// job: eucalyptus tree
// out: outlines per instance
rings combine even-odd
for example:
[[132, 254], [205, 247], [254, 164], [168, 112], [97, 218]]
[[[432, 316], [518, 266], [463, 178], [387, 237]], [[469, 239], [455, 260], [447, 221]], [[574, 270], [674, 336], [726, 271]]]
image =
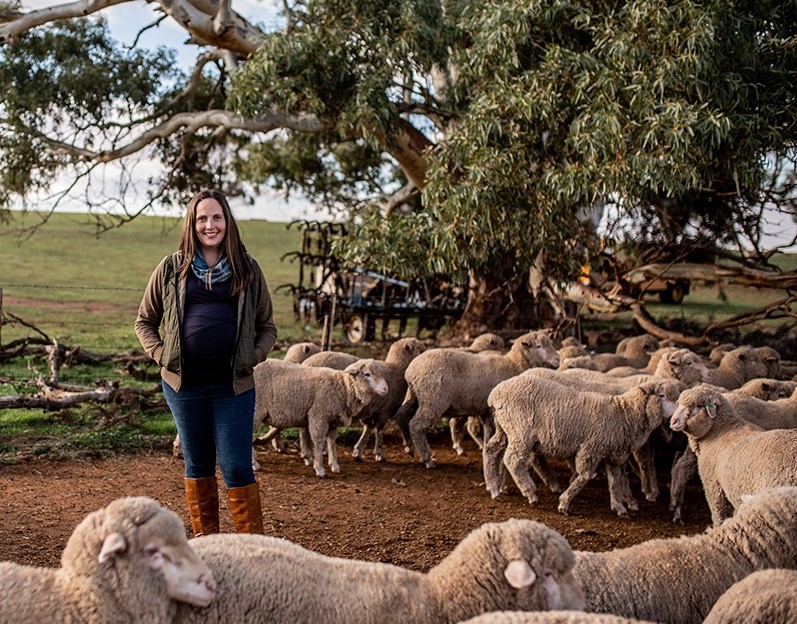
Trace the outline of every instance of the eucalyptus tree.
[[[198, 185], [214, 184], [233, 192], [265, 185], [302, 194], [351, 221], [350, 235], [336, 251], [342, 258], [400, 274], [443, 274], [469, 281], [472, 289], [463, 325], [530, 325], [538, 311], [528, 272], [534, 268], [544, 283], [565, 284], [608, 239], [629, 251], [749, 248], [742, 261], [767, 262], [768, 254], [761, 244], [765, 209], [794, 215], [793, 170], [797, 107], [793, 87], [797, 58], [797, 1], [710, 2], [521, 0], [486, 2], [410, 0], [313, 0], [281, 3], [280, 24], [269, 28], [236, 12], [230, 0], [165, 0], [149, 2], [155, 10], [151, 29], [167, 18], [184, 28], [197, 53], [196, 67], [185, 75], [175, 67], [174, 53], [164, 49], [143, 51], [115, 46], [100, 13], [117, 0], [80, 0], [50, 9], [24, 11], [12, 4], [0, 13], [0, 79], [5, 98], [0, 104], [0, 202], [7, 206], [66, 179], [71, 183], [109, 163], [116, 163], [120, 184], [131, 183], [130, 163], [137, 160], [162, 164], [149, 179], [149, 203], [179, 203]], [[604, 206], [616, 217], [601, 242], [586, 215]], [[85, 190], [86, 202], [117, 196]], [[126, 218], [147, 207], [130, 208]]]

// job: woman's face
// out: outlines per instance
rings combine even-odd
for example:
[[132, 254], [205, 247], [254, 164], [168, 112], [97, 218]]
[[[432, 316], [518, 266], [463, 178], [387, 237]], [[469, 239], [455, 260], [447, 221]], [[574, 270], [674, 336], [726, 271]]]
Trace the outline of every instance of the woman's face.
[[195, 230], [199, 244], [203, 252], [214, 250], [220, 252], [220, 246], [224, 239], [226, 228], [226, 221], [222, 207], [216, 199], [212, 198], [205, 198], [198, 203], [196, 207]]

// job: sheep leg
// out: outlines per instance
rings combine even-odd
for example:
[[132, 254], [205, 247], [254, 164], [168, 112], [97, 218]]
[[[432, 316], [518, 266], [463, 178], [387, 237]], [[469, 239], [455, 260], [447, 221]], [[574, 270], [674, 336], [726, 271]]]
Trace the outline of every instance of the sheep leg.
[[560, 495], [559, 500], [558, 511], [566, 516], [569, 511], [569, 506], [574, 498], [592, 478], [596, 477], [596, 470], [598, 463], [595, 459], [588, 456], [584, 449], [579, 449], [576, 455], [575, 462], [575, 474], [566, 490]]
[[607, 477], [611, 509], [621, 517], [628, 517], [628, 512], [625, 506], [623, 505], [624, 489], [627, 489], [627, 476], [622, 472], [622, 467], [616, 464], [606, 462], [604, 465]]
[[670, 509], [673, 513], [673, 522], [683, 523], [682, 518], [682, 506], [684, 501], [686, 484], [698, 471], [698, 464], [696, 455], [689, 445], [673, 466], [671, 475], [670, 492]]
[[313, 443], [307, 428], [301, 427], [299, 429], [299, 433], [300, 455], [304, 461], [305, 465], [309, 466], [313, 465]]
[[620, 471], [620, 483], [623, 503], [632, 511], [638, 511], [639, 509], [638, 503], [633, 495], [627, 473], [624, 466]]
[[385, 462], [384, 445], [384, 437], [383, 433], [385, 422], [377, 422], [374, 428], [375, 434], [374, 457], [377, 462]]
[[421, 461], [428, 470], [437, 467], [432, 456], [432, 451], [427, 438], [427, 432], [434, 424], [440, 420], [441, 415], [436, 412], [420, 406], [415, 415], [409, 423], [409, 428], [412, 440], [420, 456]]
[[371, 433], [371, 428], [368, 423], [369, 422], [362, 421], [363, 428], [361, 435], [355, 445], [352, 452], [352, 457], [358, 462], [362, 461], [364, 455], [364, 451]]
[[338, 435], [337, 427], [331, 427], [327, 433], [326, 440], [329, 469], [334, 473], [340, 473], [340, 467], [337, 456], [336, 440]]
[[537, 503], [539, 499], [536, 493], [536, 487], [529, 470], [527, 456], [528, 452], [528, 448], [524, 440], [509, 440], [506, 450], [503, 457], [503, 463], [512, 477], [516, 485], [526, 499], [533, 505]]
[[529, 462], [537, 474], [552, 493], [558, 493], [562, 492], [562, 489], [553, 470], [550, 466], [545, 458], [541, 454], [533, 452], [529, 458]]
[[502, 483], [504, 474], [503, 469], [503, 458], [508, 442], [505, 432], [498, 426], [495, 432], [491, 438], [486, 441], [483, 451], [483, 469], [485, 484], [493, 499], [497, 498], [500, 494], [502, 490]]
[[655, 448], [652, 440], [649, 438], [640, 448], [633, 451], [633, 456], [638, 465], [642, 490], [645, 495], [647, 501], [653, 501], [657, 500], [659, 494], [659, 490], [655, 468]]
[[182, 451], [180, 438], [178, 433], [175, 437], [172, 443], [172, 453], [174, 457], [182, 457]]
[[411, 396], [408, 390], [408, 397], [395, 414], [395, 418], [405, 446], [406, 453], [411, 456], [414, 450], [413, 440], [410, 429], [410, 423], [416, 413], [418, 406], [417, 400]]
[[319, 418], [314, 418], [308, 414], [308, 429], [313, 451], [313, 467], [318, 477], [325, 478], [325, 471], [323, 463], [323, 458], [324, 446], [329, 430], [329, 424], [323, 417]]
[[482, 450], [484, 445], [484, 427], [481, 419], [474, 417], [468, 417], [466, 427], [468, 433], [477, 445], [480, 450]]
[[461, 456], [466, 454], [463, 445], [465, 433], [463, 426], [466, 418], [457, 416], [449, 418], [449, 426], [452, 443], [452, 446], [456, 453]]

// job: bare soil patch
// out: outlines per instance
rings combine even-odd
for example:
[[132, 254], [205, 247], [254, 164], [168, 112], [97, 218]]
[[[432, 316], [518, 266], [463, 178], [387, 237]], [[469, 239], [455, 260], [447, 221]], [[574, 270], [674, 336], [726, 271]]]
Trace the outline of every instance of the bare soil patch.
[[[540, 503], [532, 508], [516, 491], [493, 501], [482, 484], [481, 454], [472, 442], [466, 457], [454, 455], [446, 435], [441, 433], [432, 441], [439, 468], [430, 471], [404, 453], [397, 437], [386, 438], [387, 463], [375, 463], [370, 453], [362, 463], [355, 463], [350, 456], [351, 446], [339, 447], [342, 472], [319, 480], [295, 452], [282, 455], [264, 447], [258, 456], [264, 468], [258, 475], [262, 498], [266, 532], [327, 555], [391, 563], [418, 570], [427, 570], [447, 555], [466, 534], [481, 524], [516, 517], [533, 518], [559, 530], [575, 549], [599, 551], [623, 547], [658, 537], [668, 537], [702, 532], [711, 522], [699, 482], [690, 483], [684, 508], [685, 525], [673, 524], [667, 506], [670, 457], [660, 457], [662, 494], [656, 503], [643, 500], [635, 474], [630, 477], [641, 509], [628, 518], [619, 518], [610, 510], [605, 477], [596, 477], [575, 500], [569, 517], [556, 512], [557, 497], [539, 483]], [[0, 467], [0, 559], [31, 565], [58, 566], [62, 549], [75, 526], [89, 513], [124, 495], [149, 495], [178, 513], [190, 531], [185, 509], [182, 460], [165, 453], [114, 457], [109, 459], [54, 462], [41, 461]], [[221, 530], [232, 532], [231, 519], [222, 495]], [[560, 465], [562, 483], [567, 483], [568, 472]]]

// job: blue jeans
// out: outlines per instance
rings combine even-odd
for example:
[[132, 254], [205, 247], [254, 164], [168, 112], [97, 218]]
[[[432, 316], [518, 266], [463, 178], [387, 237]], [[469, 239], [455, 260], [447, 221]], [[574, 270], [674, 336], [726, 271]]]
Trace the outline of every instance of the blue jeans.
[[174, 419], [179, 434], [185, 462], [185, 477], [191, 478], [215, 477], [217, 456], [221, 472], [227, 487], [243, 487], [256, 482], [252, 466], [252, 442], [255, 393], [254, 388], [236, 396], [231, 385], [182, 386], [177, 393], [164, 381], [162, 385], [165, 397]]

